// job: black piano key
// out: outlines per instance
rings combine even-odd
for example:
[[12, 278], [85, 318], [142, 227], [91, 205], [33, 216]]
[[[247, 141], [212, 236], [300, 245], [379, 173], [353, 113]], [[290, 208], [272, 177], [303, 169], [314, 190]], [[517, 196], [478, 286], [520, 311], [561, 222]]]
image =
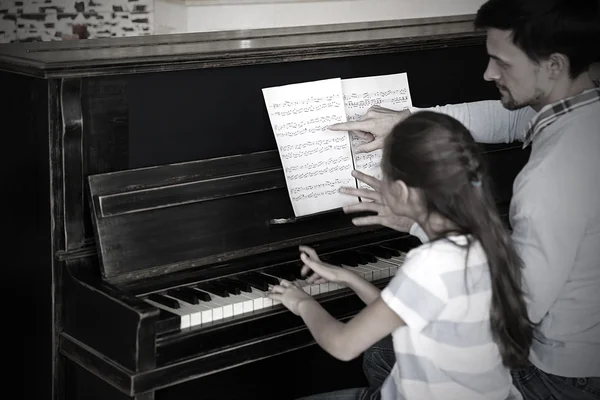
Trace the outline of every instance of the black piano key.
[[263, 280], [269, 284], [273, 285], [277, 285], [280, 283], [279, 279], [275, 278], [274, 276], [270, 275], [266, 272], [258, 272], [260, 273], [256, 273], [257, 277], [257, 279], [259, 279]]
[[237, 295], [241, 294], [241, 290], [239, 286], [235, 285], [228, 281], [223, 280], [225, 279], [220, 279], [218, 282], [214, 282], [222, 286], [231, 294]]
[[192, 288], [192, 289], [201, 302], [202, 301], [206, 302], [211, 301], [211, 298], [209, 293], [196, 288]]
[[234, 278], [235, 279], [245, 283], [259, 290], [263, 291], [267, 291], [269, 286], [269, 284], [266, 280], [262, 280], [258, 278], [255, 276], [247, 274], [243, 274]]
[[392, 254], [393, 257], [397, 257], [401, 255], [401, 253], [399, 250], [391, 248], [386, 246], [378, 245], [379, 246], [374, 246], [376, 247], [384, 249], [388, 251]]
[[183, 287], [181, 288], [171, 289], [166, 292], [166, 294], [181, 301], [191, 304], [199, 304], [199, 299], [198, 297], [191, 288]]
[[394, 240], [393, 240], [381, 244], [381, 246], [386, 248], [393, 249], [401, 251], [405, 250], [407, 245], [405, 242]]
[[344, 253], [336, 253], [329, 256], [327, 256], [332, 258], [336, 263], [341, 264], [352, 267], [356, 267], [359, 265], [358, 264], [357, 260], [352, 258], [351, 255]]
[[180, 304], [175, 300], [164, 296], [160, 294], [149, 294], [148, 299], [165, 306], [173, 309], [177, 309], [180, 308]]
[[324, 263], [337, 266], [341, 266], [341, 263], [331, 257], [331, 255], [326, 255], [328, 256], [324, 256], [320, 257], [320, 260]]
[[363, 248], [359, 251], [369, 254], [382, 258], [387, 259], [391, 258], [393, 255], [391, 252], [384, 248], [376, 246], [368, 246], [370, 247]]
[[376, 259], [374, 256], [370, 256], [363, 253], [361, 253], [355, 250], [350, 250], [345, 253], [347, 253], [360, 265], [365, 265], [376, 261]]
[[[196, 287], [209, 293], [222, 297], [229, 297], [230, 294], [227, 288], [215, 281], [211, 281], [209, 282], [205, 282], [199, 283]], [[239, 294], [238, 292], [233, 294]]]
[[291, 274], [294, 278], [295, 279], [303, 279], [301, 272], [302, 266], [305, 265], [301, 262], [297, 262], [290, 264], [280, 267], [286, 272]]
[[377, 258], [374, 255], [360, 252], [358, 249], [357, 251], [355, 251], [361, 259], [361, 264], [365, 265], [363, 264], [375, 263], [377, 262]]
[[228, 278], [224, 278], [220, 280], [225, 284], [230, 285], [235, 288], [239, 288], [241, 290], [239, 291], [248, 292], [252, 292], [252, 289], [250, 285], [246, 283], [234, 279]]
[[342, 263], [349, 266], [356, 267], [360, 265], [359, 259], [357, 257], [356, 258], [352, 252], [342, 252], [344, 253], [339, 253], [342, 260]]
[[280, 279], [284, 279], [290, 281], [294, 281], [295, 279], [295, 274], [289, 271], [287, 271], [278, 266], [279, 267], [274, 267], [267, 270], [265, 272]]

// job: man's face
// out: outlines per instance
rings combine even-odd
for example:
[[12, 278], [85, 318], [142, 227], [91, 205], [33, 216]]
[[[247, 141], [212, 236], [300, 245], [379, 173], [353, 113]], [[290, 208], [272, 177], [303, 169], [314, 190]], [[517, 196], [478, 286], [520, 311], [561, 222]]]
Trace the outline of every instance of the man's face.
[[484, 79], [495, 83], [501, 93], [501, 101], [505, 108], [512, 110], [528, 106], [538, 109], [544, 105], [544, 99], [549, 80], [542, 65], [544, 61], [538, 64], [533, 61], [519, 48], [512, 42], [511, 31], [489, 28], [487, 32], [487, 39], [486, 44], [489, 57], [488, 65], [484, 74]]

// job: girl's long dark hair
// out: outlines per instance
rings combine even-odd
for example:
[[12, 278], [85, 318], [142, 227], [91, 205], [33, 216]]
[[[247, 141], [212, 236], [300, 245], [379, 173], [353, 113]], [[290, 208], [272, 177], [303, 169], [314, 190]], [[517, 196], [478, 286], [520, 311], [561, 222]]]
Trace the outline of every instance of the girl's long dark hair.
[[499, 348], [504, 365], [513, 369], [527, 363], [532, 337], [532, 324], [528, 317], [522, 286], [522, 262], [513, 246], [509, 234], [500, 217], [487, 180], [486, 170], [480, 148], [464, 125], [450, 116], [428, 111], [421, 111], [413, 114], [397, 125], [385, 141], [382, 163], [382, 169], [388, 180], [403, 180], [407, 186], [420, 189], [424, 196], [428, 213], [435, 212], [453, 222], [459, 229], [441, 234], [440, 239], [451, 233], [470, 235], [479, 241], [487, 256], [491, 278], [492, 294], [490, 317], [492, 335]]

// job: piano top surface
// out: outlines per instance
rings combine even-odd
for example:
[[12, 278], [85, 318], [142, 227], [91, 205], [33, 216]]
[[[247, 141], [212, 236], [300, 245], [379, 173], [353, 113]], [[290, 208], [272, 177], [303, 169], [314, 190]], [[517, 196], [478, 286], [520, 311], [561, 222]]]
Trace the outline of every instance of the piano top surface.
[[441, 36], [446, 40], [456, 37], [462, 39], [468, 38], [481, 39], [484, 35], [473, 28], [473, 15], [452, 16], [298, 27], [160, 35], [119, 38], [92, 39], [77, 41], [14, 43], [0, 45], [0, 70], [8, 71], [45, 78], [108, 75], [124, 73], [191, 69], [203, 65], [235, 65], [260, 62], [277, 62], [288, 60], [342, 56], [360, 53], [381, 52], [383, 47], [396, 48], [433, 40]]

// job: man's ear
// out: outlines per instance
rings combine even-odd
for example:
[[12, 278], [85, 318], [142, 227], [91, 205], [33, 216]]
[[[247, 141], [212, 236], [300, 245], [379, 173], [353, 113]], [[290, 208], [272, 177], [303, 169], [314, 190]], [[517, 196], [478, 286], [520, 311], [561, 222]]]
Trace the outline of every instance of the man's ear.
[[391, 191], [394, 198], [400, 200], [402, 204], [406, 204], [408, 200], [409, 196], [409, 191], [408, 187], [403, 180], [397, 180], [392, 183], [391, 187]]
[[561, 53], [552, 53], [549, 57], [547, 62], [547, 66], [550, 79], [556, 80], [565, 75], [569, 73], [569, 67], [570, 65], [568, 57]]

